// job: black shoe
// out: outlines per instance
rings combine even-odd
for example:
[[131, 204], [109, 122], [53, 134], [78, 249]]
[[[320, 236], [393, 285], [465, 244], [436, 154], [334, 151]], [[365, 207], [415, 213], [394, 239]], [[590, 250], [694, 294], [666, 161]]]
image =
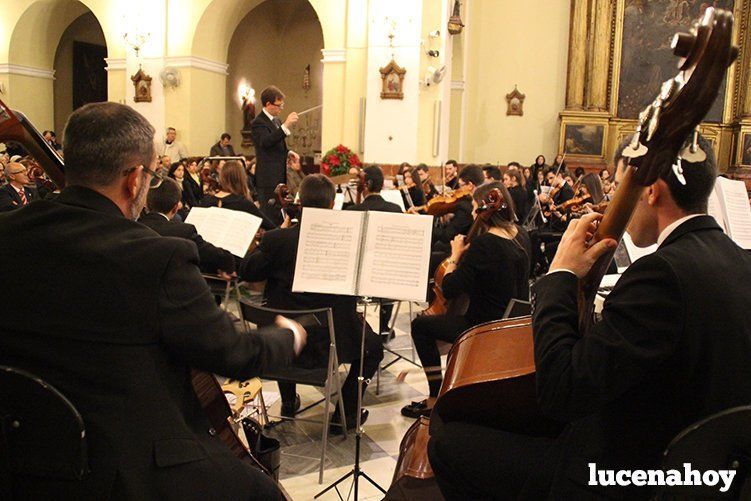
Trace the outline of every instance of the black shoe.
[[430, 416], [431, 410], [432, 412], [432, 407], [428, 407], [427, 399], [419, 402], [413, 402], [406, 406], [401, 409], [401, 414], [406, 417], [417, 419], [423, 416]]
[[388, 331], [384, 331], [380, 333], [381, 339], [384, 344], [386, 344], [394, 340], [396, 335], [394, 329], [392, 329]]
[[293, 406], [288, 406], [283, 403], [281, 407], [281, 416], [289, 418], [293, 418], [298, 410], [299, 410], [301, 406], [301, 402], [300, 395], [296, 393], [294, 404]]
[[[329, 433], [333, 435], [342, 435], [343, 431], [339, 415], [338, 408], [331, 418], [329, 428]], [[356, 421], [356, 415], [354, 414], [351, 416], [346, 416], [346, 426], [348, 432], [355, 429], [357, 424]], [[370, 412], [366, 409], [362, 409], [361, 418], [361, 425], [367, 421]]]

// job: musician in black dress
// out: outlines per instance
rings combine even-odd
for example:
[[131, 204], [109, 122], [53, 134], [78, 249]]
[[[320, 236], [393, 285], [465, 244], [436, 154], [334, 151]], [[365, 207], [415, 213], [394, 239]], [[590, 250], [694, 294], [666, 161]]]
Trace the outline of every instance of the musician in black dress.
[[223, 165], [219, 177], [221, 189], [215, 194], [205, 196], [201, 201], [200, 205], [204, 207], [219, 207], [246, 212], [264, 219], [261, 227], [265, 230], [272, 230], [278, 226], [259, 210], [251, 200], [247, 179], [247, 175], [243, 167], [240, 162], [233, 160], [229, 160]]
[[402, 414], [409, 417], [418, 417], [429, 412], [440, 390], [442, 379], [440, 355], [436, 341], [440, 340], [452, 343], [468, 328], [481, 323], [502, 318], [509, 301], [513, 298], [526, 300], [528, 296], [528, 278], [530, 258], [530, 243], [525, 231], [514, 222], [515, 218], [513, 202], [506, 188], [499, 182], [492, 182], [477, 188], [474, 193], [472, 203], [475, 210], [494, 188], [502, 193], [504, 205], [490, 217], [484, 232], [474, 238], [471, 244], [466, 244], [463, 235], [457, 235], [451, 242], [452, 250], [443, 283], [442, 291], [447, 300], [454, 299], [464, 294], [470, 299], [466, 315], [419, 316], [412, 322], [411, 331], [415, 347], [428, 380], [430, 398], [404, 406]]

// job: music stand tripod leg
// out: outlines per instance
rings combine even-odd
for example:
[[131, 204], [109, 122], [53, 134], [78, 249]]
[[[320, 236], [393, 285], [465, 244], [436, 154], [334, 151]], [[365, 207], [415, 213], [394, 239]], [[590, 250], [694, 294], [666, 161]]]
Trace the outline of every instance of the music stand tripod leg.
[[361, 441], [363, 432], [361, 419], [362, 415], [363, 386], [364, 380], [363, 372], [364, 368], [365, 338], [367, 327], [367, 308], [372, 299], [367, 297], [363, 297], [363, 325], [361, 334], [360, 361], [358, 380], [358, 393], [356, 423], [355, 450], [355, 462], [352, 470], [314, 496], [315, 500], [351, 476], [353, 477], [354, 500], [357, 501], [359, 493], [359, 477], [363, 477], [382, 492], [386, 495], [386, 491], [365, 473], [360, 468], [360, 461]]

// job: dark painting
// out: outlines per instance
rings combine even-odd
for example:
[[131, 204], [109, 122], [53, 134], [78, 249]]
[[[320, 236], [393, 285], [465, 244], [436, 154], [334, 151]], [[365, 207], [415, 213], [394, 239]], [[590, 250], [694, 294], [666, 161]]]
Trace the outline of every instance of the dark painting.
[[564, 153], [572, 155], [586, 155], [601, 156], [603, 147], [604, 126], [598, 125], [570, 125], [566, 125], [564, 137]]
[[743, 148], [741, 164], [745, 166], [751, 166], [751, 133], [747, 133], [743, 135]]
[[107, 75], [105, 67], [105, 59], [107, 55], [107, 49], [103, 46], [82, 42], [74, 41], [73, 46], [73, 111], [87, 103], [107, 101]]
[[[633, 119], [637, 118], [640, 111], [653, 101], [659, 92], [663, 82], [676, 75], [678, 58], [673, 55], [670, 46], [674, 34], [678, 32], [687, 32], [693, 21], [699, 18], [709, 6], [733, 11], [735, 0], [718, 0], [710, 1], [688, 0], [626, 0], [625, 4], [620, 82], [618, 101], [618, 117]], [[722, 122], [726, 81], [724, 80], [717, 99], [705, 120], [712, 122]]]

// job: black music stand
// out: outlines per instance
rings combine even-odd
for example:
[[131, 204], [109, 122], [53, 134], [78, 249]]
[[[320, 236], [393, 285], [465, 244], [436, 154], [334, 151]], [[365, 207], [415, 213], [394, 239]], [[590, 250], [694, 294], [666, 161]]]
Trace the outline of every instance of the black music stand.
[[[341, 499], [342, 498], [337, 486], [351, 476], [353, 477], [353, 482], [350, 488], [350, 494], [354, 488], [354, 500], [358, 500], [359, 486], [359, 478], [363, 477], [385, 495], [386, 491], [364, 472], [360, 467], [360, 460], [361, 442], [363, 431], [361, 419], [362, 415], [362, 388], [364, 380], [363, 373], [365, 337], [367, 329], [367, 305], [373, 301], [368, 297], [362, 297], [361, 301], [364, 307], [363, 314], [363, 326], [361, 334], [360, 366], [358, 376], [358, 395], [355, 438], [356, 442], [355, 455], [355, 462], [352, 470], [315, 495], [313, 499], [317, 499], [325, 493], [334, 488]], [[347, 498], [349, 500], [349, 492]]]

